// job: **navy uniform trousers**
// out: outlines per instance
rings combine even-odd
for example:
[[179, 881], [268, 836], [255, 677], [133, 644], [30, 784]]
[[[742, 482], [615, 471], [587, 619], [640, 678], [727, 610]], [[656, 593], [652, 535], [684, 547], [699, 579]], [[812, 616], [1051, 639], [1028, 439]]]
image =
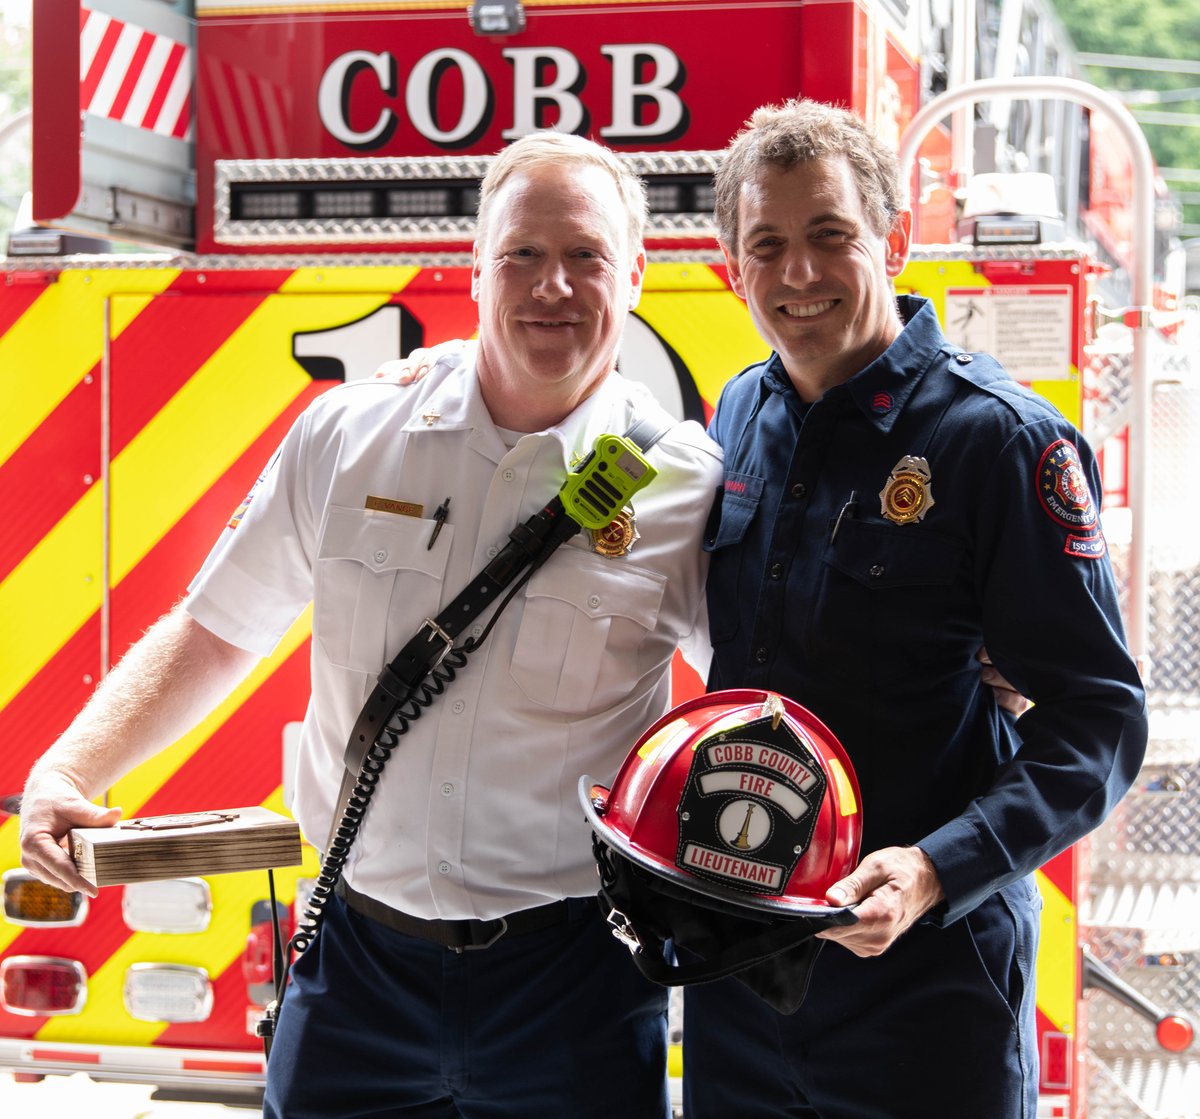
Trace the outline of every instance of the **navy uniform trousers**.
[[332, 897], [316, 940], [293, 966], [269, 1060], [263, 1119], [565, 1119], [668, 1119], [670, 1112], [666, 1084], [666, 991], [643, 979], [609, 930], [594, 899], [573, 899], [571, 920], [551, 928], [501, 939], [487, 949], [458, 952], [400, 933], [348, 909], [340, 898]]
[[943, 928], [918, 923], [880, 957], [859, 958], [832, 942], [823, 945], [805, 1001], [793, 1016], [776, 1012], [735, 979], [688, 988], [684, 1002], [684, 1119], [877, 1119], [1035, 1119], [1037, 1103], [1036, 1015], [1033, 978], [1041, 901], [1032, 879], [1025, 877], [991, 896], [972, 912]]

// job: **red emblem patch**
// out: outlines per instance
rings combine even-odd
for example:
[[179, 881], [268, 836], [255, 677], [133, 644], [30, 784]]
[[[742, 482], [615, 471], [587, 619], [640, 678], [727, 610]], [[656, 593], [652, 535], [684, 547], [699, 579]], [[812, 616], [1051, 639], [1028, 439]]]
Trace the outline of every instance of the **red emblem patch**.
[[1098, 520], [1097, 508], [1076, 448], [1069, 440], [1061, 439], [1050, 445], [1043, 454], [1039, 464], [1037, 486], [1039, 500], [1050, 517], [1058, 523], [1070, 529], [1090, 529]]

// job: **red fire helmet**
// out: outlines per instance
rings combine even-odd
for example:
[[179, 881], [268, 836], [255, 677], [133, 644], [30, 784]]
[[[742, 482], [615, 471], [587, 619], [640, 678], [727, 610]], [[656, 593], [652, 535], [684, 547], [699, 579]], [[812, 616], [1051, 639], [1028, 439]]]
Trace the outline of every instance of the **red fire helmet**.
[[706, 694], [676, 707], [643, 733], [621, 767], [611, 789], [586, 782], [585, 810], [594, 829], [605, 842], [647, 870], [709, 896], [778, 915], [816, 915], [830, 908], [824, 891], [857, 865], [861, 832], [860, 794], [853, 768], [840, 742], [819, 719], [791, 699], [761, 690], [735, 689]]

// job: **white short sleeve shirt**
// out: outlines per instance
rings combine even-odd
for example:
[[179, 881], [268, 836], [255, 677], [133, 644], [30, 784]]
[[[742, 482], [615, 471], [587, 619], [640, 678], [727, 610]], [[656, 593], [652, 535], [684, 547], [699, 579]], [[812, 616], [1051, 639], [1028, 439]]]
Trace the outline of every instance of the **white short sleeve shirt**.
[[[694, 663], [708, 655], [703, 603], [707, 559], [700, 539], [721, 475], [719, 450], [695, 423], [676, 424], [649, 453], [660, 476], [631, 500], [638, 538], [625, 556], [599, 554], [586, 530], [561, 547], [513, 598], [484, 643], [393, 751], [346, 867], [353, 888], [424, 919], [490, 918], [597, 888], [589, 835], [575, 790], [581, 774], [609, 780], [639, 735], [669, 707], [669, 666], [681, 642]], [[471, 351], [441, 359], [424, 381], [407, 388], [377, 381], [349, 383], [324, 393], [300, 417], [190, 587], [185, 608], [202, 624], [231, 643], [266, 656], [309, 602], [313, 601], [312, 690], [301, 739], [294, 811], [310, 841], [323, 846], [335, 810], [347, 737], [381, 670], [428, 617], [432, 618], [504, 547], [511, 529], [539, 510], [557, 491], [573, 460], [605, 432], [623, 433], [637, 419], [661, 409], [645, 389], [614, 374], [560, 425], [505, 446], [482, 401]], [[433, 512], [448, 497], [450, 512], [432, 548]], [[474, 623], [477, 636], [493, 615], [488, 610]]]

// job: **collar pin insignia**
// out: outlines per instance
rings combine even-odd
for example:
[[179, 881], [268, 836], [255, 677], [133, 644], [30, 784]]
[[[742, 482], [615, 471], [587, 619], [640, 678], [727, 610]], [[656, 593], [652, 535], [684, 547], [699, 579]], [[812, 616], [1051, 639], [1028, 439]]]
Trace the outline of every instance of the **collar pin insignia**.
[[440, 413], [431, 409], [423, 413], [422, 417], [427, 427], [432, 427], [436, 420], [440, 419]]

